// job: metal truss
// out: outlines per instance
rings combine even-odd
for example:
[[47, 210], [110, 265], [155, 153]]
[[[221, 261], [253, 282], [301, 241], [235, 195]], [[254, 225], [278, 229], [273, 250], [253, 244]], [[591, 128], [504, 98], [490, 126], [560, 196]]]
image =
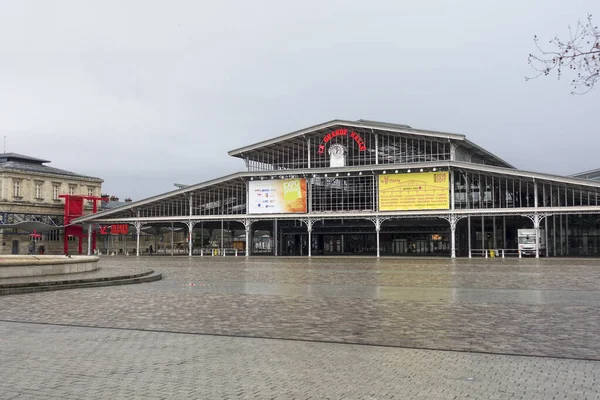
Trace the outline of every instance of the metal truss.
[[57, 227], [58, 228], [64, 226], [64, 215], [33, 214], [29, 213], [20, 213], [2, 212], [0, 215], [0, 225], [4, 225], [13, 224], [24, 222], [37, 222]]
[[[227, 215], [195, 216], [191, 218], [187, 216], [167, 216], [159, 218], [145, 218], [139, 217], [98, 219], [93, 222], [101, 224], [134, 223], [139, 220], [145, 224], [161, 224], [173, 222], [187, 224], [191, 221], [195, 223], [203, 221], [236, 221], [245, 225], [245, 221], [250, 220], [254, 222], [265, 220], [298, 220], [303, 222], [309, 219], [316, 220], [353, 220], [357, 219], [373, 221], [374, 217], [386, 220], [391, 219], [422, 219], [441, 218], [449, 221], [449, 215], [455, 215], [458, 220], [470, 216], [476, 217], [511, 216], [526, 216], [535, 214], [537, 209], [531, 208], [523, 209], [485, 209], [463, 210], [441, 210], [437, 212], [405, 212], [396, 214], [388, 212], [380, 213], [373, 212], [367, 213], [333, 213], [285, 214], [279, 214], [247, 215], [253, 217], [241, 219], [239, 215]], [[545, 216], [579, 214], [585, 215], [592, 214], [600, 214], [600, 206], [585, 206], [582, 207], [539, 208], [537, 214]]]

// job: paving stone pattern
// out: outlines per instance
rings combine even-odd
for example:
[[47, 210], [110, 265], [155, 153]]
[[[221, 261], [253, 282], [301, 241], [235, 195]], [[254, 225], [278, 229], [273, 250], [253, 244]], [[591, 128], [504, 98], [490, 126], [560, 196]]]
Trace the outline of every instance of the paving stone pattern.
[[[600, 283], [600, 270], [595, 260], [511, 260], [471, 261], [386, 259], [376, 260], [368, 258], [307, 259], [222, 257], [143, 257], [139, 258], [106, 258], [101, 261], [101, 267], [139, 268], [146, 266], [163, 273], [163, 281], [138, 285], [6, 296], [0, 298], [0, 320], [51, 323], [195, 333], [371, 344], [419, 348], [591, 359], [600, 360], [600, 314], [597, 307], [600, 291], [590, 291], [590, 283]], [[319, 297], [310, 295], [310, 285], [334, 289], [364, 278], [364, 282], [377, 282], [400, 290], [407, 285], [414, 289], [415, 279], [425, 293], [429, 287], [439, 288], [445, 284], [452, 296], [421, 301], [347, 296], [334, 298], [321, 289]], [[496, 288], [523, 281], [532, 274], [536, 275], [534, 287], [524, 292], [541, 302], [532, 305], [518, 296], [511, 302], [461, 300], [460, 291], [468, 281], [478, 288], [489, 288], [491, 300]], [[287, 294], [285, 288], [272, 295], [244, 293], [243, 284], [238, 292], [219, 289], [230, 281], [260, 283], [267, 276], [273, 281], [306, 285], [308, 295]], [[544, 287], [555, 287], [548, 282], [561, 282], [564, 292], [575, 296], [584, 288], [592, 303], [543, 303]], [[212, 293], [201, 291], [207, 285], [214, 286]], [[372, 286], [375, 294], [380, 286]]]
[[382, 347], [198, 335], [0, 322], [0, 358], [0, 398], [5, 399], [322, 399], [518, 399], [536, 400], [563, 399], [579, 400], [600, 398], [600, 364], [593, 361], [511, 356]]
[[[182, 257], [104, 257], [100, 265], [103, 270], [149, 268], [162, 273], [164, 280], [146, 284], [0, 296], [0, 382], [0, 398], [229, 398], [283, 398], [518, 399], [596, 399], [600, 354], [600, 267], [597, 260], [564, 259], [482, 260], [334, 258]], [[392, 347], [358, 346], [353, 344], [383, 345]], [[299, 342], [272, 339], [295, 339]]]

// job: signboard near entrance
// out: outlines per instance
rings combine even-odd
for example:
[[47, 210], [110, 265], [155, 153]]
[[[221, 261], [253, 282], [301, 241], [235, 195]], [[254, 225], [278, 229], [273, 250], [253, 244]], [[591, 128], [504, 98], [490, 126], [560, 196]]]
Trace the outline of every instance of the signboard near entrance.
[[100, 226], [100, 235], [115, 234], [115, 235], [122, 234], [128, 234], [129, 229], [129, 225], [127, 224], [114, 224], [112, 225], [108, 225]]
[[306, 179], [302, 178], [297, 178], [293, 179], [256, 181], [249, 181], [249, 213], [254, 214], [302, 213], [307, 213], [307, 188]]
[[449, 175], [447, 171], [440, 172], [431, 172], [379, 175], [379, 211], [385, 211], [423, 210], [442, 209], [449, 209]]

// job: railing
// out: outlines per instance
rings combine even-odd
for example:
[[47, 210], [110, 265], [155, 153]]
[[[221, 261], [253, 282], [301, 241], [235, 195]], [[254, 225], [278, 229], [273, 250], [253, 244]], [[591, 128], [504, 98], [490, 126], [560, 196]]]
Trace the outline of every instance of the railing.
[[485, 258], [493, 258], [497, 257], [502, 258], [514, 256], [521, 258], [521, 252], [517, 249], [469, 249], [469, 258], [472, 258], [473, 256], [477, 256]]
[[197, 254], [201, 256], [237, 256], [243, 254], [245, 254], [244, 251], [240, 251], [235, 248], [226, 248], [222, 249], [218, 248], [203, 248], [199, 249], [194, 249], [192, 254]]
[[[218, 248], [194, 248], [192, 251], [192, 255], [208, 256], [236, 256], [245, 255], [245, 251], [232, 248], [226, 248], [222, 249]], [[102, 250], [98, 249], [93, 252], [99, 255], [109, 255], [113, 256], [118, 255], [124, 255], [128, 256], [135, 255], [136, 250], [135, 249], [127, 251], [123, 253], [122, 249], [109, 250], [105, 249]], [[173, 248], [173, 254], [183, 255], [187, 255], [189, 251], [187, 248]], [[171, 255], [171, 248], [161, 248], [153, 254], [162, 255]], [[149, 255], [149, 253], [145, 251], [140, 251], [140, 255]]]

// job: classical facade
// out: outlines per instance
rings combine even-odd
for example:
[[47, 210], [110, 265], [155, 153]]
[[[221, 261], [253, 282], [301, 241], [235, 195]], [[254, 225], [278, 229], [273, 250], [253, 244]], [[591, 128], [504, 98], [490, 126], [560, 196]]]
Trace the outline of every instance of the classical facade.
[[[0, 254], [28, 254], [33, 243], [36, 254], [42, 249], [47, 254], [61, 254], [63, 250], [64, 226], [64, 200], [59, 196], [67, 195], [100, 196], [103, 180], [48, 166], [50, 161], [13, 153], [0, 154]], [[72, 248], [69, 242], [70, 251], [75, 251], [75, 240]], [[86, 208], [91, 212], [91, 206], [86, 204]], [[31, 235], [42, 235], [37, 237]]]
[[491, 248], [502, 254], [516, 254], [518, 228], [538, 228], [535, 240], [547, 243], [546, 256], [600, 256], [599, 196], [600, 182], [578, 178], [519, 170], [498, 156], [468, 140], [464, 135], [418, 129], [403, 125], [364, 120], [354, 121], [334, 120], [230, 151], [229, 155], [243, 160], [246, 170], [77, 219], [76, 223], [102, 227], [107, 234], [113, 226], [120, 233], [124, 224], [133, 231], [130, 242], [139, 247], [139, 235], [149, 230], [163, 231], [163, 238], [168, 243], [169, 232], [179, 229], [185, 231], [188, 254], [232, 254], [234, 249], [240, 254], [302, 255], [306, 256], [343, 254], [390, 255], [468, 256], [486, 254]]

